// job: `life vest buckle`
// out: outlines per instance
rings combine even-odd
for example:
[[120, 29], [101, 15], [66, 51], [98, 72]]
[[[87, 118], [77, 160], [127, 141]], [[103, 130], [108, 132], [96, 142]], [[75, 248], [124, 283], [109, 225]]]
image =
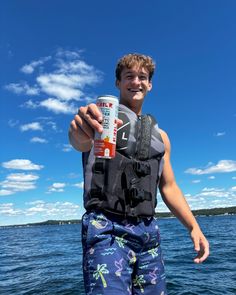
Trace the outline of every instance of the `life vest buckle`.
[[105, 163], [102, 159], [102, 161], [96, 161], [93, 166], [93, 172], [96, 174], [104, 174], [105, 172]]
[[133, 187], [129, 189], [129, 194], [132, 200], [142, 201], [145, 200], [145, 195], [144, 190], [140, 189], [136, 187]]
[[139, 161], [134, 161], [133, 166], [136, 173], [143, 176], [148, 175], [150, 175], [151, 169], [150, 170], [150, 165], [147, 163], [146, 163]]

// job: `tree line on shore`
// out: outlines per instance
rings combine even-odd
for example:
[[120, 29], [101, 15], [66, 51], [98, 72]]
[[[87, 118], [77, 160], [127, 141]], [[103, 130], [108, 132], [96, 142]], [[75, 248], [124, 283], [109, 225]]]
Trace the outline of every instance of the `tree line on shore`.
[[[231, 215], [236, 214], [236, 206], [233, 207], [217, 208], [206, 209], [192, 210], [194, 216], [205, 216], [224, 215]], [[70, 220], [49, 220], [41, 222], [24, 224], [20, 225], [11, 225], [15, 227], [24, 226], [33, 226], [52, 225], [58, 225], [73, 224], [77, 224], [81, 223], [81, 219], [74, 219]], [[159, 218], [163, 218], [174, 217], [174, 215], [170, 212], [156, 212], [155, 217]], [[6, 227], [10, 227], [8, 226], [3, 226]]]

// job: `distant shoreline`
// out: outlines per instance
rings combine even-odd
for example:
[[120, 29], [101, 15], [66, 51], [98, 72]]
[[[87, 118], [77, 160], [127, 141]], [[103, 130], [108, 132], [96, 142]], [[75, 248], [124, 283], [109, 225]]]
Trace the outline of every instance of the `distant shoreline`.
[[[236, 206], [232, 206], [234, 207], [214, 208], [210, 209], [206, 209], [192, 210], [192, 213], [196, 216], [206, 216], [227, 215], [232, 215], [236, 214]], [[58, 225], [75, 224], [79, 224], [81, 223], [81, 219], [73, 219], [69, 220], [49, 220], [41, 222], [29, 223], [25, 224], [13, 225], [0, 225], [0, 228], [17, 227], [41, 226], [48, 225]], [[154, 217], [163, 218], [167, 218], [174, 217], [174, 215], [170, 212], [157, 212]]]

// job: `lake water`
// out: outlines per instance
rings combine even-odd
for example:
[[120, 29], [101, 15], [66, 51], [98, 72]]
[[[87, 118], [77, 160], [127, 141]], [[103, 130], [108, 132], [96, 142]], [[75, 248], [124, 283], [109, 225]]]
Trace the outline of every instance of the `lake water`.
[[[82, 272], [82, 259], [81, 238], [80, 233], [81, 225], [43, 226], [8, 228], [0, 228], [0, 295], [19, 295], [23, 294], [32, 295], [80, 295], [84, 294]], [[197, 218], [211, 245], [211, 254], [207, 261], [200, 265], [194, 264], [192, 260], [195, 254], [191, 241], [185, 228], [174, 218], [160, 219], [159, 224], [162, 237], [162, 247], [164, 255], [167, 280], [168, 295], [200, 295], [222, 294], [227, 295], [236, 294], [236, 215], [231, 216], [221, 216], [201, 217]]]

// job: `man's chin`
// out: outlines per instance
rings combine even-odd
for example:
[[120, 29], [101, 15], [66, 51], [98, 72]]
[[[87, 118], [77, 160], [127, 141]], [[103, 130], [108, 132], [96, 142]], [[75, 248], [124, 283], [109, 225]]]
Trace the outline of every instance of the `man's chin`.
[[143, 100], [144, 96], [143, 97], [143, 93], [132, 93], [129, 95], [131, 99], [136, 100]]

